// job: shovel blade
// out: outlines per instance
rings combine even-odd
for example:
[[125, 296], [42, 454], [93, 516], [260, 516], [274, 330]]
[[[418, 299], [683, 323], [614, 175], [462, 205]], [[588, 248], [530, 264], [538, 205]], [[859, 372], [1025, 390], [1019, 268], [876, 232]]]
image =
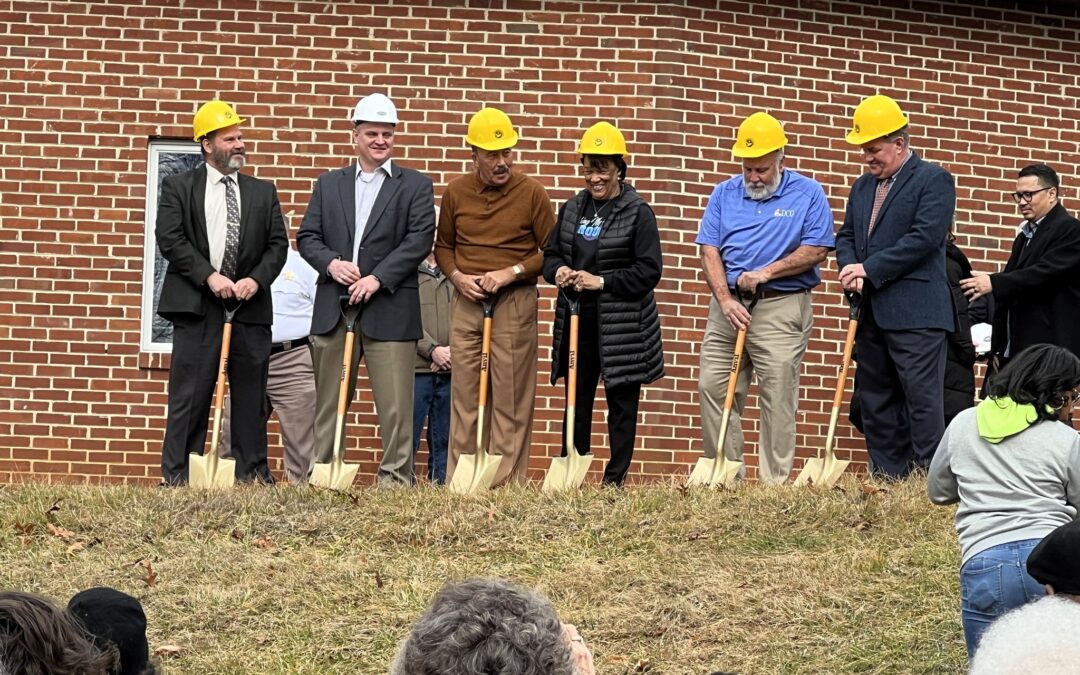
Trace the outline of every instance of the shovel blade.
[[834, 453], [830, 453], [823, 461], [822, 469], [819, 478], [814, 482], [818, 485], [825, 488], [832, 488], [840, 477], [843, 474], [851, 461], [837, 459]]
[[500, 455], [492, 455], [482, 451], [471, 455], [460, 455], [454, 473], [448, 488], [452, 492], [459, 494], [469, 494], [489, 490], [493, 483], [502, 459]]
[[587, 474], [590, 469], [594, 459], [594, 455], [590, 453], [582, 455], [575, 452], [568, 458], [570, 459], [566, 484], [566, 489], [576, 489], [582, 485]]
[[560, 491], [566, 489], [568, 479], [570, 458], [568, 457], [556, 457], [552, 458], [549, 468], [545, 476], [541, 491], [544, 493], [550, 493]]
[[819, 485], [821, 480], [821, 474], [823, 466], [823, 460], [819, 458], [811, 458], [805, 462], [799, 474], [793, 482], [793, 486], [802, 486], [809, 483], [813, 485]]
[[225, 488], [232, 487], [235, 483], [235, 459], [224, 459], [192, 453], [189, 457], [189, 486], [197, 488]]
[[742, 462], [728, 459], [724, 454], [716, 458], [700, 457], [687, 482], [687, 486], [732, 487], [736, 476], [742, 466]]
[[318, 487], [327, 488], [342, 491], [348, 491], [352, 486], [358, 472], [359, 465], [354, 464], [328, 462], [330, 463], [318, 463], [314, 465], [309, 483]]

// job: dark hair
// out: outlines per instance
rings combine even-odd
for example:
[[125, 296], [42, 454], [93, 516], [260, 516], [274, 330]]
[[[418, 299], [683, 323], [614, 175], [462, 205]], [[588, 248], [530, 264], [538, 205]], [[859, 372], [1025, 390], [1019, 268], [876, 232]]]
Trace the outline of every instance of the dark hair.
[[50, 601], [37, 595], [12, 591], [1, 591], [0, 596], [0, 667], [4, 672], [22, 675], [108, 675], [119, 663], [119, 655], [114, 647], [99, 651], [70, 620], [68, 616]]
[[1059, 188], [1060, 184], [1059, 176], [1055, 170], [1046, 164], [1039, 163], [1026, 166], [1018, 172], [1018, 178], [1022, 178], [1028, 176], [1037, 176], [1040, 187], [1047, 188]]
[[1017, 403], [1034, 405], [1037, 417], [1041, 420], [1057, 420], [1057, 410], [1066, 404], [1068, 393], [1080, 385], [1080, 359], [1066, 349], [1050, 344], [1037, 344], [1025, 349], [1012, 359], [998, 372], [992, 376], [988, 388], [990, 398], [1008, 397]]
[[589, 166], [594, 167], [602, 165], [606, 166], [607, 162], [613, 163], [618, 172], [620, 181], [625, 181], [627, 170], [627, 164], [622, 155], [606, 155], [588, 154], [581, 156], [580, 162], [583, 167]]
[[907, 124], [899, 129], [885, 136], [886, 143], [891, 143], [898, 139], [903, 139], [905, 148], [910, 148], [910, 137]]

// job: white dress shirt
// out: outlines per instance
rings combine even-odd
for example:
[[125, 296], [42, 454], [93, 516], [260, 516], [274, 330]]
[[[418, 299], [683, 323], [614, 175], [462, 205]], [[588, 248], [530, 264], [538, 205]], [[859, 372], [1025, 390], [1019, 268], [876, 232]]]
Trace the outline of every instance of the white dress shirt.
[[391, 160], [388, 159], [372, 173], [363, 172], [359, 161], [356, 166], [356, 183], [355, 196], [356, 210], [355, 217], [356, 221], [352, 261], [359, 266], [358, 253], [361, 239], [363, 235], [375, 201], [386, 177], [391, 175]]
[[284, 267], [272, 284], [271, 289], [274, 316], [272, 328], [272, 342], [277, 343], [308, 337], [310, 331], [318, 274], [301, 256], [295, 249], [290, 247]]
[[[204, 214], [210, 254], [210, 262], [214, 269], [220, 272], [226, 242], [227, 212], [225, 190], [227, 186], [221, 182], [224, 175], [210, 164], [206, 162], [207, 179], [204, 197]], [[237, 206], [241, 207], [238, 180], [238, 173], [234, 172], [232, 176], [234, 182], [233, 189], [237, 199]]]

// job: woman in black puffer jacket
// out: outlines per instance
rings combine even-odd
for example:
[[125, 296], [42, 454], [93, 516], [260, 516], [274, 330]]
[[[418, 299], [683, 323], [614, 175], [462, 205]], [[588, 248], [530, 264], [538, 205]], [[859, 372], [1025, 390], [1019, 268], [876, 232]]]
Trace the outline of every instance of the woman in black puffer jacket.
[[659, 319], [653, 293], [662, 273], [661, 247], [655, 216], [651, 208], [630, 184], [626, 183], [626, 147], [622, 134], [612, 125], [602, 121], [585, 132], [578, 149], [586, 188], [562, 206], [544, 254], [544, 278], [560, 288], [554, 325], [551, 383], [567, 373], [569, 314], [568, 293], [580, 299], [576, 416], [572, 438], [579, 454], [590, 453], [592, 410], [599, 378], [603, 377], [607, 403], [611, 458], [602, 477], [605, 484], [622, 485], [629, 469], [636, 440], [636, 425], [641, 386], [663, 377], [664, 365]]

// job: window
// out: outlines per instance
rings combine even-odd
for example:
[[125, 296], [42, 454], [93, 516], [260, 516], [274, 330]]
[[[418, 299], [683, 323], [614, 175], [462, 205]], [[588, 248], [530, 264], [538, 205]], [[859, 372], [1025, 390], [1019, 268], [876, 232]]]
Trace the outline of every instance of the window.
[[157, 315], [158, 302], [168, 262], [161, 256], [156, 243], [155, 232], [158, 200], [162, 182], [166, 176], [177, 174], [201, 166], [203, 161], [198, 143], [175, 140], [151, 140], [149, 144], [144, 235], [144, 268], [140, 338], [140, 349], [147, 352], [171, 352], [173, 325]]

